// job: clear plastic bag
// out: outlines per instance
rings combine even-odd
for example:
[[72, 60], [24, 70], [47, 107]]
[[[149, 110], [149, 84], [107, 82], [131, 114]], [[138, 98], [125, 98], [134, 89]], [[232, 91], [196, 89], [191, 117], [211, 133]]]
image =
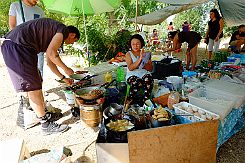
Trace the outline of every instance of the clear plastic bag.
[[178, 92], [172, 91], [174, 92], [171, 92], [168, 98], [168, 100], [167, 104], [169, 109], [173, 109], [173, 105], [177, 103], [179, 103], [180, 98], [180, 94]]

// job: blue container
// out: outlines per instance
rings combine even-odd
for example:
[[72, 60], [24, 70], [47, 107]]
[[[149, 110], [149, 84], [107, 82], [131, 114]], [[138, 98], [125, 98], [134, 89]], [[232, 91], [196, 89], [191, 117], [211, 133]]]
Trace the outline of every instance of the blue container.
[[185, 77], [190, 77], [198, 75], [197, 74], [197, 72], [193, 71], [184, 71], [183, 73], [182, 71], [182, 76]]
[[236, 58], [234, 57], [227, 57], [227, 62], [235, 62]]
[[238, 54], [233, 54], [231, 55], [229, 55], [231, 56], [229, 57], [240, 58], [244, 55]]
[[241, 56], [241, 60], [240, 60], [242, 64], [245, 64], [245, 54], [242, 54]]

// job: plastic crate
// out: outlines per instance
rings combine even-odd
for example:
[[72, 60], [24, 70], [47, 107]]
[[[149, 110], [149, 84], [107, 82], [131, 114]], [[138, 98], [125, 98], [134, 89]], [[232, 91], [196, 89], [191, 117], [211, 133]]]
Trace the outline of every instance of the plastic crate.
[[235, 104], [235, 97], [230, 97], [220, 94], [216, 93], [218, 92], [206, 90], [205, 88], [199, 88], [188, 95], [189, 97], [189, 102], [192, 104], [202, 108], [208, 111], [218, 114], [222, 120], [230, 113]]
[[218, 119], [220, 118], [220, 116], [214, 113], [199, 107], [189, 103], [185, 102], [180, 102], [182, 103], [175, 104], [173, 105], [175, 112], [177, 115], [181, 115], [193, 122], [197, 122], [209, 120]]
[[207, 82], [205, 86], [208, 91], [215, 92], [218, 94], [223, 95], [225, 97], [229, 97], [229, 99], [233, 100], [235, 97], [235, 104], [234, 108], [239, 108], [245, 101], [245, 86], [242, 84], [231, 83], [231, 82], [219, 80], [211, 80]]

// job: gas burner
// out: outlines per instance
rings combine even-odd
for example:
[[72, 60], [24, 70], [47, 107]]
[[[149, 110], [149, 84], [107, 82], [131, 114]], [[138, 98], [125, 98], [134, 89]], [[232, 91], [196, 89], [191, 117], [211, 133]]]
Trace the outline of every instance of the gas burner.
[[108, 143], [127, 143], [128, 141], [127, 137], [127, 133], [126, 132], [122, 134], [123, 133], [118, 134], [120, 133], [112, 132], [107, 130], [106, 139]]
[[96, 102], [97, 99], [92, 99], [94, 100], [84, 100], [84, 104], [87, 105], [93, 105], [97, 104], [97, 100]]
[[76, 97], [79, 102], [80, 105], [96, 105], [97, 103], [97, 99], [87, 100], [85, 100], [80, 97]]

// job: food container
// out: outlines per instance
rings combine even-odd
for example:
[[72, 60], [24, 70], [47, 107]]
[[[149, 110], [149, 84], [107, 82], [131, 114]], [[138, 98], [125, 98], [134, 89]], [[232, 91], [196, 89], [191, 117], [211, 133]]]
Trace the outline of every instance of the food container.
[[173, 106], [176, 114], [179, 115], [180, 115], [188, 119], [193, 122], [197, 122], [209, 120], [219, 119], [220, 117], [219, 115], [204, 109], [199, 107], [186, 102], [180, 102], [182, 103], [174, 104]]
[[235, 98], [231, 98], [231, 97], [216, 93], [214, 91], [210, 91], [204, 88], [200, 88], [196, 90], [189, 94], [189, 102], [192, 104], [209, 111], [215, 113], [219, 115], [222, 120], [230, 113], [235, 104]]
[[66, 90], [68, 89], [64, 90], [63, 91], [65, 95], [67, 104], [70, 105], [74, 105], [75, 103], [75, 97], [72, 91], [73, 90]]
[[227, 81], [217, 80], [209, 80], [211, 81], [207, 82], [205, 86], [208, 91], [211, 92], [215, 92], [221, 95], [230, 99], [231, 100], [235, 100], [235, 104], [234, 108], [239, 108], [245, 101], [245, 89], [244, 85], [240, 84], [232, 83]]
[[80, 119], [84, 121], [89, 127], [95, 127], [99, 125], [101, 121], [102, 118], [101, 109], [102, 104], [95, 104], [93, 105], [80, 105]]
[[159, 120], [153, 118], [152, 115], [154, 115], [154, 110], [151, 110], [149, 114], [150, 114], [150, 121], [153, 128], [165, 126], [167, 126], [171, 125], [172, 115], [168, 110], [164, 110], [168, 113], [168, 118], [169, 116], [168, 120], [163, 121], [159, 121]]

